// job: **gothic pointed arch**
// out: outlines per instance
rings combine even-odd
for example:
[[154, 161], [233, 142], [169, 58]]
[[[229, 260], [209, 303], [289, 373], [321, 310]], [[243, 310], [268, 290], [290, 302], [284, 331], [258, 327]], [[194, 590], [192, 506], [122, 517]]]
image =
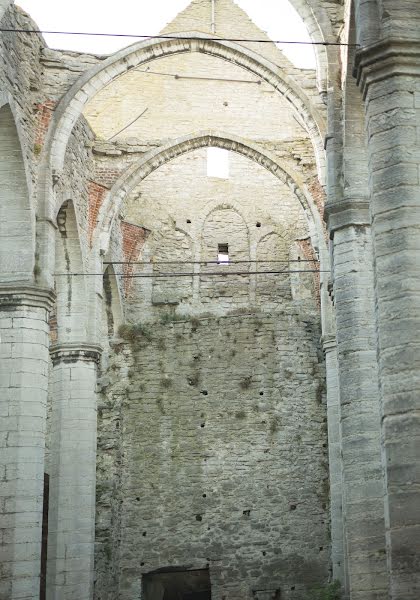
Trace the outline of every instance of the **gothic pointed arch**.
[[125, 197], [145, 178], [161, 166], [179, 156], [200, 148], [212, 146], [238, 153], [261, 165], [286, 185], [298, 199], [310, 224], [310, 228], [314, 232], [313, 243], [317, 251], [326, 249], [320, 214], [304, 183], [299, 176], [277, 158], [254, 143], [234, 135], [213, 131], [203, 131], [187, 135], [172, 141], [146, 154], [142, 160], [126, 170], [113, 186], [104, 199], [99, 217], [99, 223], [94, 236], [93, 246], [106, 243], [104, 239], [106, 233], [108, 238], [115, 218], [118, 213]]
[[317, 69], [317, 78], [318, 88], [320, 92], [326, 92], [328, 88], [329, 82], [333, 75], [332, 70], [337, 61], [337, 49], [323, 44], [336, 41], [333, 34], [331, 22], [325, 9], [319, 2], [316, 3], [310, 0], [288, 0], [301, 18], [307, 29], [311, 40], [315, 43], [314, 47]]
[[35, 256], [34, 216], [31, 206], [26, 167], [16, 121], [10, 103], [4, 103], [0, 109], [0, 278], [11, 281], [24, 281], [33, 279]]
[[254, 74], [274, 87], [288, 102], [306, 129], [313, 143], [320, 181], [325, 181], [325, 162], [323, 142], [325, 131], [324, 119], [305, 94], [297, 86], [290, 76], [286, 75], [281, 68], [249, 49], [234, 42], [229, 42], [210, 38], [203, 33], [189, 32], [174, 35], [171, 39], [149, 40], [137, 43], [116, 53], [81, 76], [65, 95], [56, 109], [49, 134], [46, 157], [53, 172], [57, 175], [61, 172], [69, 136], [88, 101], [106, 85], [134, 68], [165, 56], [197, 52], [210, 55], [232, 63]]
[[74, 206], [72, 200], [67, 200], [62, 205], [57, 216], [55, 284], [56, 291], [57, 329], [58, 343], [78, 343], [86, 341], [88, 328], [88, 308], [86, 284], [84, 274], [84, 269], [77, 222]]

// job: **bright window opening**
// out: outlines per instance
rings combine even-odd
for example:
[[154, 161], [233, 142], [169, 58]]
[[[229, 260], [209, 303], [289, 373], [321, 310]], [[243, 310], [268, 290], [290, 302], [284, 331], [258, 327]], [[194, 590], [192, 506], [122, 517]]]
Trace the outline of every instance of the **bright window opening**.
[[207, 148], [207, 177], [214, 177], [224, 179], [229, 179], [229, 152], [228, 150], [212, 147]]
[[228, 264], [229, 262], [229, 249], [228, 244], [218, 244], [218, 259], [217, 259], [219, 264]]

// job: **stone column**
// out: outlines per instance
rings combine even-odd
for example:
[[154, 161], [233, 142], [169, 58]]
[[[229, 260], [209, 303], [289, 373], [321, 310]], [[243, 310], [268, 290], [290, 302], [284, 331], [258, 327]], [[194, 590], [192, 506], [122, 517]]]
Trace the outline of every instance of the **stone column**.
[[329, 446], [330, 501], [331, 523], [331, 556], [333, 572], [333, 579], [344, 583], [344, 549], [342, 503], [342, 471], [341, 448], [340, 419], [340, 404], [336, 337], [332, 335], [323, 337], [323, 346], [325, 355], [326, 369], [327, 391], [328, 436]]
[[417, 600], [420, 596], [420, 173], [420, 41], [403, 38], [412, 34], [419, 36], [420, 7], [417, 2], [388, 3], [388, 25], [392, 27], [392, 11], [399, 11], [399, 20], [395, 22], [400, 29], [398, 37], [385, 39], [359, 51], [357, 58], [358, 77], [365, 101], [369, 140], [372, 228], [375, 254], [375, 286], [378, 334], [382, 421], [382, 445], [384, 457], [386, 490], [387, 548], [391, 582], [391, 599], [396, 600]]
[[51, 449], [49, 528], [47, 567], [47, 600], [92, 600], [93, 594], [95, 520], [96, 453], [97, 426], [96, 395], [97, 366], [100, 358], [100, 348], [79, 343], [58, 345], [50, 349], [53, 365], [52, 388]]
[[39, 598], [43, 499], [44, 461], [49, 352], [49, 337], [48, 315], [53, 302], [53, 293], [49, 290], [31, 286], [14, 286], [0, 285], [0, 500], [0, 527], [2, 532], [0, 551], [0, 597], [9, 600], [34, 600]]
[[383, 499], [384, 495], [380, 438], [380, 418], [373, 280], [373, 267], [368, 203], [352, 199], [335, 203], [327, 208], [328, 223], [333, 245], [333, 276], [336, 313], [341, 415], [341, 436], [343, 471], [343, 514], [344, 520], [349, 594], [352, 600], [385, 600], [388, 590], [385, 548], [385, 529]]

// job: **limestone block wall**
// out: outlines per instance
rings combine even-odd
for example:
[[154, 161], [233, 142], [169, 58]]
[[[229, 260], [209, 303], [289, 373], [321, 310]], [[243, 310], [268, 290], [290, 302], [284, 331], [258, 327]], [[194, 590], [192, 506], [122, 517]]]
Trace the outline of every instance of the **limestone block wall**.
[[[228, 243], [230, 261], [260, 261], [232, 265], [232, 269], [239, 272], [285, 268], [293, 245], [297, 238], [307, 237], [307, 225], [303, 210], [298, 201], [286, 186], [260, 166], [246, 158], [234, 153], [227, 153], [230, 175], [228, 180], [207, 176], [207, 149], [203, 148], [179, 157], [164, 165], [145, 179], [126, 200], [121, 213], [126, 220], [146, 227], [151, 232], [134, 273], [141, 275], [152, 269], [152, 273], [180, 272], [185, 275], [195, 270], [209, 273], [220, 272], [227, 267], [212, 264], [202, 265], [185, 264], [185, 261], [217, 261], [218, 244]], [[272, 302], [284, 282], [284, 276], [266, 275], [263, 284], [259, 275], [230, 275], [226, 280], [211, 275], [201, 278], [183, 277], [172, 280], [140, 278], [132, 280], [132, 296], [126, 312], [136, 321], [138, 314], [159, 315], [174, 303], [179, 305], [177, 311], [189, 313], [212, 309], [222, 312], [233, 307], [246, 306], [257, 301], [256, 286], [261, 293], [264, 286], [268, 292], [263, 301]], [[279, 238], [269, 252], [266, 247], [272, 234]], [[166, 261], [174, 261], [174, 264], [157, 264]], [[287, 279], [288, 294], [290, 295], [290, 283]], [[271, 264], [267, 260], [284, 261]]]
[[144, 115], [119, 135], [117, 140], [165, 140], [178, 137], [204, 128], [224, 131], [258, 141], [267, 140], [282, 140], [294, 137], [307, 137], [306, 131], [296, 121], [288, 103], [271, 85], [262, 82], [254, 75], [235, 65], [201, 53], [190, 53], [165, 57], [131, 71], [100, 91], [86, 107], [85, 116], [98, 136], [108, 140], [146, 110]]
[[[43, 43], [41, 36], [3, 32], [0, 39], [0, 86], [2, 103], [12, 101], [14, 114], [24, 157], [27, 165], [29, 180], [34, 186], [36, 182], [36, 167], [39, 150], [37, 143], [37, 133], [41, 118], [39, 111], [39, 105], [42, 95], [42, 71], [39, 58]], [[36, 29], [36, 24], [19, 8], [11, 6], [6, 11], [1, 22], [1, 26], [6, 29]]]
[[[123, 338], [112, 341], [107, 367], [100, 382], [102, 392], [98, 407], [96, 599], [131, 599], [142, 595], [142, 575], [159, 569], [184, 568], [188, 570], [209, 568], [213, 598], [248, 599], [263, 590], [283, 598], [303, 599], [313, 584], [327, 581], [329, 566], [329, 508], [324, 367], [320, 344], [320, 322], [312, 274], [252, 275], [249, 270], [269, 271], [272, 260], [305, 257], [298, 244], [309, 235], [304, 212], [293, 192], [261, 166], [236, 153], [228, 153], [229, 177], [224, 179], [207, 175], [207, 147], [172, 159], [142, 181], [126, 199], [119, 216], [126, 222], [146, 228], [149, 232], [133, 275], [155, 275], [131, 280], [126, 300], [127, 324], [119, 331]], [[219, 243], [228, 243], [229, 260], [259, 261], [226, 266], [193, 262], [216, 261]], [[111, 240], [111, 252], [118, 252], [117, 226]], [[186, 277], [159, 278], [165, 272], [178, 272]]]
[[329, 565], [328, 478], [323, 366], [319, 346], [319, 321], [314, 310], [305, 311], [285, 300], [274, 313], [250, 309], [216, 318], [212, 316], [148, 325], [124, 331], [130, 343], [121, 341], [115, 346], [108, 373], [108, 385], [99, 405], [99, 437], [98, 444], [96, 598], [103, 600], [117, 597], [131, 599], [140, 596], [142, 574], [175, 566], [198, 570], [209, 565], [213, 598], [245, 599], [253, 597], [253, 590], [281, 590], [281, 599], [304, 599], [309, 588], [327, 578]]

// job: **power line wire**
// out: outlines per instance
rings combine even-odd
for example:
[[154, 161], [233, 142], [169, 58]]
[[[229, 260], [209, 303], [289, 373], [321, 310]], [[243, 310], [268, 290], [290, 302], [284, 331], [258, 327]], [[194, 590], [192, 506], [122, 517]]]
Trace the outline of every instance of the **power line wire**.
[[[163, 264], [170, 265], [197, 264], [195, 265], [223, 264], [227, 264], [227, 261], [225, 262], [218, 260], [209, 260], [207, 261], [151, 261], [147, 263], [143, 261], [104, 261], [103, 265], [134, 265], [138, 264], [149, 265], [159, 265]], [[295, 263], [315, 263], [320, 262], [316, 259], [296, 259], [284, 260], [281, 259], [277, 260], [235, 260], [237, 261], [229, 260], [228, 265], [237, 264], [244, 264], [257, 263], [261, 264], [276, 263], [286, 264]]]
[[[214, 272], [202, 273], [196, 273], [192, 272], [184, 273], [154, 273], [132, 274], [116, 273], [115, 276], [128, 279], [141, 278], [150, 278], [201, 277], [222, 277], [222, 278], [239, 275], [243, 276], [254, 275], [275, 275], [297, 273], [331, 273], [327, 270], [308, 270], [295, 270], [273, 271], [235, 271], [219, 273]], [[98, 276], [103, 277], [105, 273], [57, 273], [53, 275], [56, 277]], [[219, 264], [223, 267], [223, 263]]]
[[5, 33], [16, 33], [37, 34], [60, 35], [83, 36], [109, 37], [132, 38], [151, 40], [179, 40], [184, 41], [188, 40], [201, 41], [215, 41], [234, 42], [259, 43], [303, 45], [324, 46], [333, 46], [360, 47], [360, 44], [353, 43], [331, 42], [322, 41], [318, 42], [314, 41], [278, 40], [257, 39], [237, 38], [207, 37], [157, 35], [153, 36], [147, 35], [131, 34], [113, 33], [91, 32], [58, 31], [48, 30], [22, 29], [0, 28], [0, 32]]
[[136, 68], [135, 71], [140, 73], [156, 75], [171, 77], [177, 80], [183, 80], [181, 79], [192, 80], [215, 81], [220, 81], [232, 83], [241, 83], [261, 85], [263, 81], [259, 80], [254, 80], [232, 79], [211, 77], [182, 75], [170, 73], [158, 72], [148, 70], [143, 70], [139, 68]]

